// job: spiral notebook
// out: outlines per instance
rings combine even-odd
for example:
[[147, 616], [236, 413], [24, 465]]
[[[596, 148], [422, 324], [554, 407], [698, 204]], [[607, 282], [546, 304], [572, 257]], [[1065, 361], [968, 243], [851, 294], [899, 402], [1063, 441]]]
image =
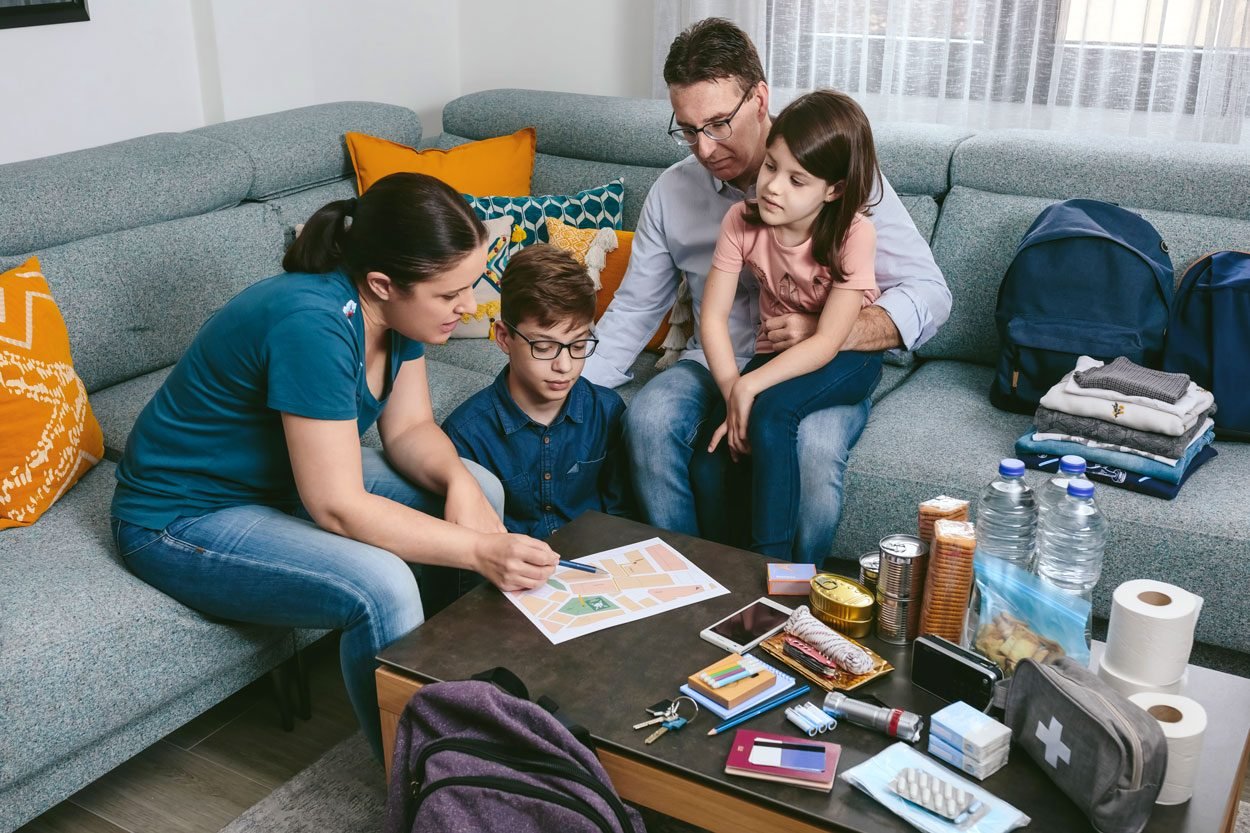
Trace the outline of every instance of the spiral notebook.
[[755, 696], [729, 709], [725, 708], [706, 697], [686, 684], [680, 685], [680, 690], [683, 694], [692, 698], [698, 703], [701, 709], [706, 709], [723, 720], [733, 717], [792, 687], [797, 683], [795, 678], [762, 661], [757, 661], [759, 665], [772, 672], [776, 678], [774, 684], [769, 688], [760, 692]]

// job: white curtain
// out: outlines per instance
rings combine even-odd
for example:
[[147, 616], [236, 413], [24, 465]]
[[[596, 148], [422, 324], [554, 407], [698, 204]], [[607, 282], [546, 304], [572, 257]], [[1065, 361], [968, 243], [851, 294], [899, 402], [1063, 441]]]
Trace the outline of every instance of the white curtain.
[[760, 0], [756, 3], [676, 2], [658, 1], [656, 48], [661, 60], [673, 33], [707, 13], [730, 17], [749, 31], [762, 52], [776, 107], [812, 87], [831, 86], [853, 94], [875, 120], [930, 121], [975, 128], [1022, 127], [1079, 130], [1230, 143], [1250, 142], [1250, 0]]

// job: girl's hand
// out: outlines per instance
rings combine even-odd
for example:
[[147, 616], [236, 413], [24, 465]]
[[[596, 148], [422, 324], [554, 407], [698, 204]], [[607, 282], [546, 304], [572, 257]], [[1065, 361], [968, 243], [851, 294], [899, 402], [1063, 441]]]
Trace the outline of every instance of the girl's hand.
[[471, 476], [456, 480], [449, 485], [445, 499], [444, 520], [478, 532], [490, 534], [505, 533], [506, 529], [502, 521], [478, 485], [476, 480]]
[[811, 313], [788, 313], [763, 320], [763, 329], [775, 352], [781, 352], [809, 338], [817, 331], [818, 315]]
[[757, 394], [747, 377], [742, 377], [734, 385], [727, 403], [726, 427], [731, 455], [735, 461], [740, 457], [751, 453], [748, 435], [749, 418], [752, 407]]
[[531, 589], [540, 585], [552, 575], [558, 563], [558, 556], [547, 544], [525, 535], [504, 533], [482, 536], [476, 553], [477, 571], [503, 592]]

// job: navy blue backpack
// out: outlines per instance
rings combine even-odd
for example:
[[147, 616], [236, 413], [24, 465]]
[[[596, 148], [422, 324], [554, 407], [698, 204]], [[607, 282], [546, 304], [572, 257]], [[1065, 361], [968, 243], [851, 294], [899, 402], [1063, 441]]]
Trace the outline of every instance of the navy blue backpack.
[[999, 289], [995, 316], [1000, 348], [997, 372], [990, 391], [991, 402], [998, 408], [1032, 415], [1044, 394], [1075, 366], [1077, 358], [1084, 354], [1107, 362], [1122, 355], [1145, 367], [1161, 367], [1173, 288], [1173, 269], [1167, 247], [1154, 227], [1141, 216], [1107, 202], [1075, 198], [1052, 205], [1041, 212], [1022, 239]]
[[1204, 257], [1187, 270], [1176, 293], [1168, 334], [1163, 369], [1188, 374], [1191, 380], [1214, 393], [1217, 409], [1214, 418], [1217, 433], [1223, 438], [1250, 440], [1250, 252], [1222, 251]]

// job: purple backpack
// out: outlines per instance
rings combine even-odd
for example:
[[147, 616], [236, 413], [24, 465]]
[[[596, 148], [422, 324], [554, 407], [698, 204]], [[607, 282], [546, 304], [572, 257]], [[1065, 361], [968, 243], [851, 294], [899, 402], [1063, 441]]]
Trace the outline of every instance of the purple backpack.
[[589, 733], [577, 726], [569, 728], [553, 715], [557, 706], [546, 697], [532, 703], [522, 682], [507, 669], [497, 668], [468, 680], [429, 684], [418, 691], [406, 706], [397, 731], [385, 825], [385, 833], [444, 833], [448, 831], [558, 831], [573, 833], [646, 833], [637, 811], [622, 802], [593, 751], [573, 734], [575, 729], [589, 742]]

